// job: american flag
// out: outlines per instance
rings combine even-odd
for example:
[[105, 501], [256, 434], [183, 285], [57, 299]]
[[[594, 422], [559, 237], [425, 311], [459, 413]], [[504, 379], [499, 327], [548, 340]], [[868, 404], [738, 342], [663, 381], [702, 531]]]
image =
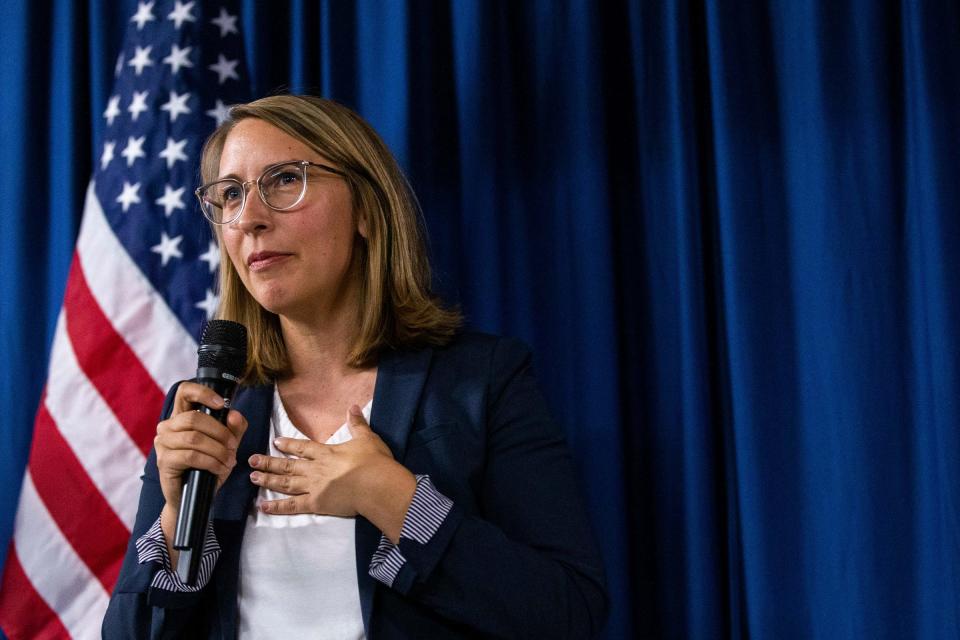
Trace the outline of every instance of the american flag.
[[33, 441], [0, 590], [0, 625], [9, 638], [99, 637], [102, 618], [119, 571], [136, 512], [142, 470], [154, 436], [156, 422], [166, 387], [196, 370], [196, 334], [218, 305], [213, 285], [219, 254], [192, 193], [198, 179], [198, 157], [203, 140], [226, 115], [227, 105], [248, 99], [237, 10], [231, 3], [167, 2], [142, 1], [127, 25], [125, 41], [115, 68], [115, 87], [107, 102], [99, 159], [85, 198], [82, 222], [53, 343], [47, 383], [35, 420]]

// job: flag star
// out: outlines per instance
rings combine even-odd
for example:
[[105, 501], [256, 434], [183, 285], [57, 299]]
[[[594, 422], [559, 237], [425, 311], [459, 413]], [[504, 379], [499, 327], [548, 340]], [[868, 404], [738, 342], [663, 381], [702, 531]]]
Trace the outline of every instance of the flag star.
[[168, 20], [173, 20], [176, 28], [180, 29], [184, 21], [196, 22], [196, 19], [190, 12], [195, 4], [194, 0], [185, 4], [179, 1], [181, 0], [176, 0], [174, 9], [168, 16]]
[[168, 237], [164, 231], [162, 235], [160, 243], [151, 247], [151, 251], [157, 253], [161, 256], [161, 266], [166, 266], [171, 258], [182, 258], [182, 252], [179, 245], [183, 238], [183, 235], [172, 238]]
[[159, 157], [166, 160], [168, 169], [171, 169], [177, 160], [187, 161], [188, 157], [184, 152], [184, 148], [188, 140], [186, 139], [176, 141], [168, 136], [165, 148], [159, 153]]
[[239, 33], [236, 26], [237, 16], [229, 14], [223, 7], [221, 7], [219, 16], [211, 20], [211, 22], [220, 28], [220, 36], [224, 37], [230, 33]]
[[219, 54], [217, 63], [209, 66], [209, 68], [218, 74], [219, 84], [223, 84], [228, 79], [240, 79], [236, 71], [236, 67], [238, 64], [238, 60], [228, 60], [223, 54]]
[[188, 57], [193, 47], [180, 48], [176, 43], [173, 43], [169, 55], [163, 59], [163, 63], [171, 65], [172, 74], [177, 74], [181, 67], [193, 67], [193, 64]]
[[118, 96], [112, 96], [108, 102], [108, 106], [103, 115], [106, 118], [108, 126], [112, 125], [115, 118], [122, 113], [119, 107], [120, 97]]
[[191, 113], [191, 109], [185, 105], [187, 101], [192, 95], [189, 93], [179, 94], [171, 90], [169, 100], [161, 106], [161, 110], [168, 111], [170, 116], [171, 121], [175, 121], [180, 114], [187, 114]]
[[136, 75], [139, 76], [145, 67], [154, 65], [150, 55], [153, 46], [141, 47], [137, 46], [133, 58], [130, 59], [127, 65], [135, 68]]
[[116, 202], [121, 203], [123, 212], [127, 212], [131, 204], [139, 204], [141, 201], [140, 197], [138, 193], [141, 186], [140, 181], [132, 185], [128, 182], [124, 181], [122, 193], [116, 198]]
[[105, 141], [104, 148], [101, 157], [101, 169], [105, 169], [114, 158], [114, 153], [116, 144], [115, 141]]
[[124, 149], [120, 154], [127, 159], [128, 167], [133, 165], [136, 159], [147, 156], [146, 155], [142, 148], [146, 138], [146, 136], [142, 136], [137, 138], [130, 136]]
[[221, 99], [217, 99], [214, 108], [205, 112], [209, 116], [215, 118], [217, 127], [228, 119], [229, 115], [229, 107], [224, 105]]
[[164, 187], [164, 195], [155, 201], [155, 203], [164, 207], [165, 214], [168, 218], [175, 209], [185, 209], [183, 198], [185, 188], [173, 189], [168, 183]]
[[215, 242], [211, 241], [208, 249], [204, 254], [200, 255], [199, 259], [208, 263], [209, 267], [209, 272], [212, 273], [216, 270], [219, 265], [220, 259], [220, 254], [217, 246]]
[[124, 56], [122, 52], [118, 56], [117, 63], [116, 61], [114, 72], [115, 70], [115, 77], [119, 77], [122, 71], [124, 62]]
[[208, 320], [213, 317], [219, 304], [219, 297], [214, 294], [211, 289], [207, 289], [204, 300], [195, 304], [195, 308], [201, 309], [205, 311]]
[[131, 19], [130, 22], [136, 22], [138, 31], [142, 30], [147, 22], [155, 20], [152, 10], [155, 4], [154, 0], [149, 2], [138, 2], [138, 7], [137, 11]]
[[133, 121], [137, 120], [140, 113], [143, 112], [148, 111], [148, 107], [146, 105], [146, 101], [149, 91], [138, 92], [134, 91], [132, 101], [128, 108]]

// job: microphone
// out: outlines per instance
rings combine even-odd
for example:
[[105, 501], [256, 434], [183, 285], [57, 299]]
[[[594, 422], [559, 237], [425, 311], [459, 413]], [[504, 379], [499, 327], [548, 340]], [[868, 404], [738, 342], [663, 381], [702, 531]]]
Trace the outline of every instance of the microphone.
[[[247, 351], [247, 330], [242, 324], [225, 320], [212, 320], [205, 326], [198, 351], [198, 365], [196, 382], [213, 389], [225, 400], [223, 409], [214, 410], [202, 405], [195, 405], [196, 410], [210, 415], [225, 425], [233, 394], [246, 367]], [[176, 524], [173, 547], [180, 551], [176, 571], [181, 581], [187, 585], [194, 586], [198, 576], [205, 536], [216, 486], [216, 476], [208, 471], [189, 468], [183, 475], [182, 498]]]

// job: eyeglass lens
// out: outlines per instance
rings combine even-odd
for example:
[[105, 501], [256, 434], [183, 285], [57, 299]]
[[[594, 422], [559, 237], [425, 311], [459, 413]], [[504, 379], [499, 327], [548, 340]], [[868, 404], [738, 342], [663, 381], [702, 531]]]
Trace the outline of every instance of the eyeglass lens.
[[[282, 210], [295, 206], [303, 196], [306, 184], [305, 177], [306, 167], [298, 163], [290, 163], [268, 168], [258, 180], [261, 195], [265, 203], [273, 209]], [[218, 223], [231, 222], [240, 216], [244, 207], [246, 198], [245, 185], [238, 180], [232, 179], [224, 179], [206, 186], [200, 193], [200, 197], [204, 214], [212, 221]]]

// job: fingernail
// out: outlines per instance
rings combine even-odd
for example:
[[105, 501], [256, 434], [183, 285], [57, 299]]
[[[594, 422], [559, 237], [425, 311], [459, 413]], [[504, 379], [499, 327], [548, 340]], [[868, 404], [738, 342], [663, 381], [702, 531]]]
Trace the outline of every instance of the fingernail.
[[261, 511], [265, 513], [269, 513], [271, 509], [270, 504], [268, 503], [262, 503], [261, 506]]
[[213, 399], [213, 403], [218, 407], [222, 407], [224, 404], [224, 399], [218, 396]]
[[280, 447], [282, 443], [280, 438], [275, 438], [277, 439], [274, 439], [273, 443], [275, 447], [280, 448]]
[[349, 410], [352, 415], [357, 416], [363, 416], [362, 411], [360, 407], [355, 404], [351, 406]]
[[258, 472], [251, 472], [250, 477], [251, 481], [255, 483], [259, 483], [262, 479], [262, 475]]
[[261, 461], [261, 456], [255, 454], [250, 457], [249, 460], [250, 465], [255, 467], [259, 465]]

